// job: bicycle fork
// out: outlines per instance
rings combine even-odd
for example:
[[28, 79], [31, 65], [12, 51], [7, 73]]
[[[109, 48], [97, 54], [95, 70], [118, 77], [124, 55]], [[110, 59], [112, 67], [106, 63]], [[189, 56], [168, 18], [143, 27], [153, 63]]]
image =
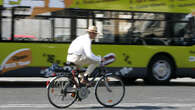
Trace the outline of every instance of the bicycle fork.
[[109, 85], [108, 82], [109, 80], [111, 80], [106, 77], [104, 77], [104, 83], [108, 92], [112, 92], [112, 90], [111, 90]]

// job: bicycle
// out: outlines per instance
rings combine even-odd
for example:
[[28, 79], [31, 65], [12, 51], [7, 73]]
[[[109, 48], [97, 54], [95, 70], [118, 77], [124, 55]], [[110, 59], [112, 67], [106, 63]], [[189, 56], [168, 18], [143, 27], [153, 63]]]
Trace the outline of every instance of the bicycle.
[[[76, 67], [72, 65], [67, 65], [69, 66], [65, 66], [65, 68], [59, 66], [55, 66], [58, 68], [53, 70], [55, 73], [59, 73], [55, 77], [51, 79], [47, 86], [49, 102], [54, 106], [58, 108], [66, 108], [70, 106], [76, 101], [81, 101], [87, 98], [90, 93], [90, 92], [89, 88], [94, 86], [88, 86], [81, 84], [79, 76], [79, 73], [86, 71], [84, 70], [80, 70], [76, 68]], [[98, 102], [105, 107], [112, 107], [120, 103], [124, 97], [125, 93], [125, 88], [124, 84], [120, 78], [118, 76], [111, 73], [107, 73], [105, 68], [102, 64], [99, 68], [99, 72], [91, 77], [89, 81], [91, 84], [95, 83], [96, 78], [98, 80], [97, 81], [95, 85], [95, 96]], [[50, 67], [54, 68], [54, 64]]]

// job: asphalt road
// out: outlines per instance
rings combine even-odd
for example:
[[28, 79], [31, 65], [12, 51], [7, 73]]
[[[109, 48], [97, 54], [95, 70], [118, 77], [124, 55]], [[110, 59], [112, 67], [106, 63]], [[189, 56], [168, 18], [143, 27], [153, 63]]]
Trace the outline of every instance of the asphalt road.
[[[68, 110], [195, 110], [195, 82], [172, 82], [166, 85], [146, 85], [142, 82], [138, 82], [132, 85], [126, 85], [126, 94], [124, 99], [120, 104], [113, 108], [105, 108], [96, 101], [94, 94], [94, 90], [92, 89], [89, 97], [81, 102], [77, 102], [71, 106]], [[48, 101], [47, 96], [47, 92], [46, 88], [42, 87], [30, 86], [24, 85], [26, 86], [3, 86], [5, 87], [0, 86], [0, 110], [58, 110], [58, 109], [52, 106]]]

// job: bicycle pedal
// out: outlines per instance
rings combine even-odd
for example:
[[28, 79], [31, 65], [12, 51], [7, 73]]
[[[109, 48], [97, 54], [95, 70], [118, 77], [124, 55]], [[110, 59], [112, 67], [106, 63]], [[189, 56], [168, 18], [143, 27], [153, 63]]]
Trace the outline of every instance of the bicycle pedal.
[[81, 98], [77, 98], [79, 99], [77, 100], [81, 102], [83, 100]]

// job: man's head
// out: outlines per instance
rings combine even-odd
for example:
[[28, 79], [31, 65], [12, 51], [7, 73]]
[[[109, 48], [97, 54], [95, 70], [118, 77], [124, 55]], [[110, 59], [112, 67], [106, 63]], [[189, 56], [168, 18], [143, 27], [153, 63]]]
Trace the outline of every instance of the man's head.
[[89, 32], [89, 35], [91, 39], [95, 39], [96, 35], [97, 37], [98, 32], [97, 31], [97, 27], [95, 26], [90, 26], [87, 31]]

